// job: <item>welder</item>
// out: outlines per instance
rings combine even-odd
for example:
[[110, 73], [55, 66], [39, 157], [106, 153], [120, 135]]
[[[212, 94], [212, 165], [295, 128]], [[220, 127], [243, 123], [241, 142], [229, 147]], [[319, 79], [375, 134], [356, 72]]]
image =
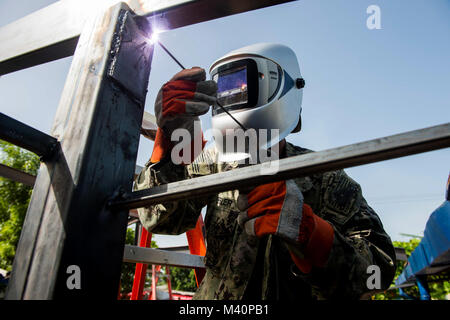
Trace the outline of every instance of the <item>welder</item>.
[[[138, 209], [141, 222], [148, 231], [157, 234], [180, 234], [194, 228], [203, 208], [207, 207], [205, 218], [207, 250], [205, 257], [206, 274], [195, 295], [195, 299], [289, 300], [328, 299], [360, 299], [372, 295], [374, 288], [368, 284], [370, 266], [376, 266], [380, 272], [380, 291], [388, 288], [395, 274], [395, 252], [391, 241], [377, 215], [362, 196], [361, 186], [341, 170], [256, 186], [247, 190], [232, 190], [206, 197], [158, 204]], [[204, 137], [196, 125], [200, 116], [212, 111], [212, 127], [226, 140], [228, 132], [241, 129], [263, 132], [277, 129], [277, 135], [272, 135], [267, 139], [257, 139], [257, 148], [270, 150], [277, 149], [280, 159], [312, 152], [287, 142], [286, 136], [301, 131], [302, 96], [305, 85], [296, 55], [289, 47], [280, 44], [260, 43], [232, 51], [214, 62], [209, 71], [212, 80], [206, 80], [206, 71], [198, 66], [175, 74], [160, 90], [155, 101], [155, 112], [158, 128], [151, 158], [136, 180], [135, 190], [145, 189], [160, 185], [235, 169], [239, 166], [238, 161], [225, 161], [230, 154], [224, 148], [223, 141], [206, 148]], [[192, 162], [181, 163], [173, 161], [171, 152], [174, 146], [171, 136], [176, 129], [184, 129], [191, 133], [193, 144], [200, 144], [199, 152], [190, 154]]]

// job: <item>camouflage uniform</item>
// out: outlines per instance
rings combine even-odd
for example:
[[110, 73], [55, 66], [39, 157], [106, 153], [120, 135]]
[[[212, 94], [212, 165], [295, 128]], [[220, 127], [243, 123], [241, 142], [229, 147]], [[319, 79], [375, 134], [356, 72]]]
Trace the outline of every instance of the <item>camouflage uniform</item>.
[[[206, 275], [194, 297], [196, 299], [326, 299], [336, 298], [357, 299], [369, 291], [366, 282], [369, 276], [366, 269], [370, 265], [380, 266], [382, 287], [389, 287], [395, 272], [395, 253], [390, 239], [383, 229], [382, 223], [374, 211], [363, 198], [360, 186], [341, 170], [294, 179], [304, 196], [304, 201], [311, 206], [315, 214], [327, 221], [333, 226], [335, 233], [334, 241], [328, 261], [322, 269], [314, 267], [310, 273], [304, 274], [297, 268], [290, 258], [285, 243], [274, 235], [259, 239], [248, 235], [236, 221], [239, 211], [236, 205], [238, 190], [225, 192], [206, 198], [171, 202], [138, 209], [139, 217], [144, 227], [150, 232], [158, 234], [180, 234], [190, 229], [194, 228], [202, 208], [207, 205], [205, 220], [207, 249], [205, 257]], [[237, 167], [236, 163], [218, 163], [214, 149], [205, 149], [191, 166], [176, 166], [169, 161], [152, 165], [148, 164], [136, 179], [135, 189], [137, 190], [199, 176], [226, 171]], [[312, 152], [286, 143], [286, 157]]]

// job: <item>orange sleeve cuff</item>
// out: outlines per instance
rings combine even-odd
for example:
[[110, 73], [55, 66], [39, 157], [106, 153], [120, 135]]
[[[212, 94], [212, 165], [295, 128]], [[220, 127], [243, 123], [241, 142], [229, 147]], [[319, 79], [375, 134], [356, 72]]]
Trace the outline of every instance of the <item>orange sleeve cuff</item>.
[[161, 128], [158, 127], [157, 130], [152, 154], [150, 160], [151, 163], [155, 163], [161, 161], [172, 148], [172, 144], [170, 140], [165, 137], [164, 133]]
[[334, 241], [334, 229], [329, 223], [318, 216], [314, 214], [312, 214], [314, 222], [314, 227], [304, 250], [305, 258], [302, 259], [290, 252], [291, 258], [298, 268], [304, 273], [309, 273], [313, 266], [322, 267], [326, 264]]
[[[154, 143], [153, 151], [150, 160], [151, 163], [155, 163], [160, 161], [168, 155], [171, 151], [173, 147], [173, 143], [166, 137], [162, 129], [158, 127]], [[191, 160], [191, 164], [199, 154], [192, 153]], [[206, 143], [203, 137], [203, 132], [202, 134], [202, 151]], [[194, 147], [194, 140], [191, 143], [191, 150], [195, 150]]]

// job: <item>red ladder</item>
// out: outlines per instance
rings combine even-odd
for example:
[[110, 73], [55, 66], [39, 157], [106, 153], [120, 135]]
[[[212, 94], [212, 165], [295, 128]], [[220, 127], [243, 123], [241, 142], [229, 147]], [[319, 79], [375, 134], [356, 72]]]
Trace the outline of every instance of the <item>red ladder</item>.
[[[195, 228], [186, 232], [190, 254], [204, 256], [206, 252], [206, 247], [203, 232], [204, 222], [201, 214], [199, 217]], [[136, 266], [131, 297], [131, 300], [142, 300], [148, 264], [137, 263]], [[149, 233], [146, 229], [141, 226], [141, 233], [139, 246], [148, 248], [151, 244], [152, 233]], [[156, 274], [161, 268], [161, 266], [152, 266], [152, 292], [150, 298], [152, 300], [156, 300], [156, 286], [157, 278]], [[194, 270], [197, 286], [199, 286], [205, 274], [205, 268], [195, 268]], [[171, 294], [171, 288], [170, 277], [168, 280], [169, 298], [172, 299]], [[165, 273], [169, 274], [168, 268], [167, 268]]]

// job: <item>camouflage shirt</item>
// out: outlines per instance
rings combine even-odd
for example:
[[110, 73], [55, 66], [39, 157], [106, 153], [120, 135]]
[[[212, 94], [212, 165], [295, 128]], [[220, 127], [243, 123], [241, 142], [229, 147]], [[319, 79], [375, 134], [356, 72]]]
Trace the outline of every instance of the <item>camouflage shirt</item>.
[[[234, 190], [217, 194], [209, 197], [160, 204], [138, 209], [140, 221], [148, 231], [157, 234], [180, 234], [194, 228], [203, 207], [207, 206], [205, 221], [207, 250], [204, 260], [206, 268], [206, 274], [194, 297], [196, 299], [327, 299], [337, 298], [358, 299], [371, 293], [367, 285], [369, 275], [367, 267], [375, 264], [381, 269], [381, 289], [387, 288], [392, 281], [395, 271], [395, 253], [390, 238], [386, 233], [378, 216], [363, 198], [360, 185], [353, 180], [342, 170], [338, 170], [295, 179], [294, 180], [304, 196], [305, 203], [309, 204], [316, 215], [329, 222], [334, 228], [334, 242], [326, 265], [322, 268], [314, 267], [309, 274], [303, 274], [291, 260], [285, 243], [274, 235], [259, 239], [248, 235], [237, 222], [238, 210], [236, 203], [238, 191]], [[153, 165], [147, 164], [135, 181], [135, 190], [150, 188], [154, 186], [205, 175], [231, 170], [237, 167], [237, 163], [218, 163], [215, 150], [210, 148], [204, 150], [194, 162], [187, 166], [175, 165], [169, 161]], [[286, 143], [286, 157], [294, 156], [312, 151]]]

